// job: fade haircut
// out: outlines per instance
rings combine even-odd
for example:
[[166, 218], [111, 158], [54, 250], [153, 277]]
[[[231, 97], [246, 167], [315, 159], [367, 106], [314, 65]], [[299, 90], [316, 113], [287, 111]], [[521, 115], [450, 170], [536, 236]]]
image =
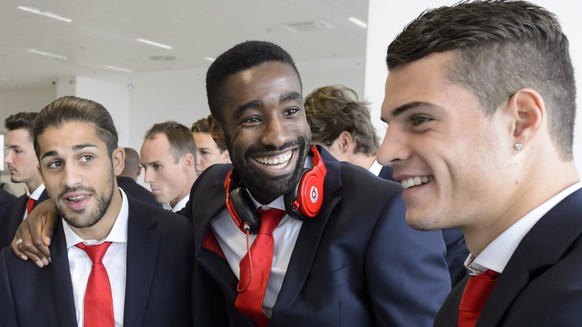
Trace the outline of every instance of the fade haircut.
[[5, 127], [8, 131], [12, 131], [18, 129], [26, 129], [29, 134], [29, 139], [32, 143], [33, 139], [33, 129], [34, 121], [39, 113], [35, 112], [20, 112], [15, 114], [10, 115], [9, 117], [5, 119]]
[[340, 85], [331, 85], [318, 88], [306, 97], [304, 106], [307, 118], [312, 134], [312, 141], [329, 146], [338, 138], [344, 130], [352, 134], [356, 142], [355, 152], [364, 153], [368, 155], [376, 155], [379, 145], [379, 141], [372, 123], [368, 103], [364, 101], [360, 101], [357, 94], [353, 89]]
[[159, 134], [164, 134], [167, 138], [176, 163], [180, 160], [181, 157], [188, 153], [192, 154], [193, 157], [196, 158], [196, 146], [190, 130], [186, 126], [174, 121], [165, 121], [167, 122], [156, 123], [146, 132], [145, 139], [154, 139]]
[[[209, 125], [208, 120], [207, 118], [202, 118], [192, 124], [191, 128], [191, 132], [194, 133], [202, 133], [211, 134]], [[223, 152], [227, 150], [226, 145], [224, 144], [219, 144], [215, 142], [220, 151]]]
[[52, 126], [59, 127], [66, 123], [73, 122], [89, 123], [95, 126], [97, 137], [105, 143], [107, 147], [109, 157], [111, 159], [113, 151], [118, 148], [118, 135], [112, 118], [110, 114], [104, 106], [94, 101], [82, 98], [71, 96], [66, 96], [58, 99], [52, 102], [41, 110], [35, 120], [33, 129], [34, 133], [34, 146], [37, 157], [41, 155], [38, 143], [38, 136], [44, 132], [47, 128]]
[[568, 161], [573, 159], [572, 148], [576, 105], [575, 101], [576, 91], [573, 69], [569, 53], [569, 43], [561, 28], [557, 18], [554, 14], [541, 7], [525, 1], [490, 1], [461, 2], [449, 7], [442, 7], [426, 11], [408, 25], [387, 48], [387, 65], [390, 70], [433, 54], [452, 51], [454, 57], [449, 68], [448, 77], [451, 81], [467, 88], [474, 92], [488, 115], [492, 115], [501, 104], [506, 101], [517, 91], [523, 88], [532, 88], [539, 92], [543, 97], [547, 110], [550, 134], [553, 142], [560, 150], [562, 159]]
[[301, 78], [293, 60], [289, 53], [277, 45], [269, 42], [261, 41], [247, 41], [237, 45], [220, 55], [210, 66], [207, 72], [206, 79], [206, 86], [208, 102], [209, 107], [212, 114], [220, 123], [224, 120], [221, 114], [221, 107], [227, 95], [224, 89], [224, 82], [230, 76], [242, 71], [259, 65], [263, 63], [273, 61], [285, 63], [291, 66], [296, 73], [301, 86]]

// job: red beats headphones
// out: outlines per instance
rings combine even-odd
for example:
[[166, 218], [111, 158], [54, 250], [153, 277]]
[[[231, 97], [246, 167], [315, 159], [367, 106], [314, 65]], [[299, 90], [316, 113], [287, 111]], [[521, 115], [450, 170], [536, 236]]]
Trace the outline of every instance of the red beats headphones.
[[[327, 171], [323, 161], [316, 147], [312, 146], [311, 148], [313, 168], [305, 168], [299, 182], [293, 191], [284, 195], [285, 208], [288, 215], [296, 219], [305, 220], [315, 217], [319, 212], [323, 203], [323, 199], [324, 181]], [[244, 231], [244, 222], [250, 227], [250, 232], [256, 234], [260, 226], [260, 218], [242, 181], [235, 170], [233, 168], [227, 175], [224, 184], [226, 192], [226, 206], [231, 216], [239, 228]]]

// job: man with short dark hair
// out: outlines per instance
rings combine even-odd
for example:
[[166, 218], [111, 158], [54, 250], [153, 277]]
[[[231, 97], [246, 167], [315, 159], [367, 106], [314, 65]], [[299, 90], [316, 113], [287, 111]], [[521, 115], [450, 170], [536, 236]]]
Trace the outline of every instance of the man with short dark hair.
[[465, 264], [473, 275], [457, 285], [444, 304], [434, 326], [579, 326], [582, 319], [582, 184], [574, 163], [572, 150], [576, 89], [568, 42], [555, 15], [543, 8], [525, 1], [475, 1], [426, 11], [406, 27], [388, 47], [387, 64], [389, 69], [381, 117], [390, 125], [378, 155], [379, 162], [393, 166], [395, 179], [402, 182], [407, 222], [418, 229], [428, 230], [459, 226], [471, 253]]
[[26, 188], [26, 193], [19, 197], [14, 204], [9, 215], [0, 221], [0, 248], [9, 245], [13, 238], [20, 223], [37, 204], [47, 199], [48, 195], [43, 184], [42, 177], [38, 170], [38, 160], [35, 154], [33, 144], [33, 127], [34, 121], [38, 113], [36, 112], [19, 112], [8, 117], [5, 121], [5, 126], [7, 130], [5, 141], [5, 151], [4, 159], [13, 183], [23, 183]]
[[150, 185], [152, 192], [158, 203], [167, 205], [173, 212], [177, 212], [185, 206], [189, 198], [191, 188], [197, 177], [196, 168], [196, 146], [188, 128], [174, 120], [154, 124], [146, 133], [141, 149], [141, 163], [144, 168], [144, 181]]
[[[215, 165], [205, 170], [193, 188], [190, 201], [183, 212], [192, 217], [196, 240], [196, 265], [194, 275], [194, 323], [203, 326], [263, 326], [270, 325], [293, 326], [370, 326], [379, 325], [402, 326], [431, 326], [436, 311], [451, 285], [444, 256], [445, 249], [440, 232], [428, 233], [415, 231], [406, 224], [398, 185], [375, 177], [352, 165], [338, 162], [323, 149], [311, 146], [311, 134], [304, 111], [300, 77], [291, 56], [280, 47], [269, 42], [249, 41], [235, 46], [218, 57], [207, 71], [206, 86], [211, 115], [209, 122], [213, 138], [228, 148], [232, 165]], [[277, 221], [270, 213], [280, 213]]]
[[52, 203], [56, 206], [59, 217], [51, 244], [52, 264], [43, 269], [19, 259], [6, 247], [0, 254], [0, 326], [86, 326], [92, 324], [97, 326], [191, 326], [191, 286], [193, 251], [193, 239], [189, 223], [184, 218], [159, 208], [152, 207], [125, 195], [117, 186], [115, 175], [123, 169], [125, 151], [117, 146], [118, 138], [112, 118], [103, 106], [93, 101], [75, 97], [63, 97], [52, 102], [40, 112], [34, 123], [34, 146], [39, 162], [39, 167]]

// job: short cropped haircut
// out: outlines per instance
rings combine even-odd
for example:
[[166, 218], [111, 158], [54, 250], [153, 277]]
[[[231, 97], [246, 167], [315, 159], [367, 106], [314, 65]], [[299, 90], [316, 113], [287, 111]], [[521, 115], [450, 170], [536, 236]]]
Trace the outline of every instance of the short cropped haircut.
[[36, 112], [21, 112], [14, 114], [5, 119], [5, 128], [9, 131], [20, 129], [26, 129], [29, 134], [29, 140], [33, 143], [33, 129], [34, 121], [39, 113]]
[[227, 77], [259, 65], [266, 62], [274, 61], [288, 64], [295, 70], [301, 84], [300, 75], [290, 54], [280, 47], [272, 43], [263, 41], [247, 41], [237, 45], [220, 55], [210, 66], [207, 72], [206, 79], [206, 85], [208, 104], [212, 115], [222, 123], [221, 107], [226, 96], [224, 88], [224, 83]]
[[196, 146], [190, 130], [186, 126], [174, 121], [165, 121], [167, 122], [156, 123], [146, 132], [145, 139], [153, 139], [159, 134], [164, 134], [168, 139], [175, 162], [178, 162], [181, 157], [189, 153], [196, 159]]
[[34, 122], [34, 146], [37, 156], [40, 156], [40, 151], [38, 143], [38, 136], [44, 132], [49, 127], [60, 127], [66, 123], [73, 122], [89, 123], [95, 125], [97, 137], [105, 143], [107, 147], [108, 153], [111, 158], [113, 152], [118, 146], [118, 135], [112, 118], [110, 114], [104, 106], [94, 101], [82, 98], [71, 96], [66, 96], [58, 99], [52, 102], [40, 111]]
[[387, 65], [390, 70], [425, 57], [431, 54], [452, 51], [455, 56], [448, 73], [450, 80], [473, 91], [488, 114], [492, 115], [501, 104], [522, 88], [533, 88], [542, 95], [547, 109], [550, 134], [555, 145], [561, 152], [561, 157], [565, 160], [573, 160], [572, 150], [576, 103], [576, 90], [573, 69], [569, 53], [569, 43], [555, 15], [541, 7], [525, 1], [497, 1], [488, 0], [471, 2], [462, 1], [450, 7], [442, 7], [426, 11], [407, 26], [388, 47], [387, 56]]
[[338, 138], [344, 130], [352, 134], [356, 142], [355, 152], [364, 153], [368, 155], [376, 155], [379, 147], [379, 141], [372, 123], [368, 103], [364, 101], [360, 101], [357, 94], [353, 89], [340, 85], [331, 85], [318, 88], [306, 97], [304, 106], [307, 118], [312, 134], [312, 138], [313, 142], [331, 146], [334, 141]]
[[[194, 133], [202, 133], [211, 134], [209, 125], [208, 120], [207, 118], [202, 118], [192, 124], [191, 128], [191, 132]], [[221, 152], [223, 152], [227, 150], [226, 145], [224, 144], [218, 144], [217, 142], [217, 146]]]

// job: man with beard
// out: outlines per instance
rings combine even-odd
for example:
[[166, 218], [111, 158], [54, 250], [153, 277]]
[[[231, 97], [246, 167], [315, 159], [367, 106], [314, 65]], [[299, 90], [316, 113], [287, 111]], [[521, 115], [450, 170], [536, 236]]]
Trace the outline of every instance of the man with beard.
[[[213, 165], [204, 171], [193, 186], [189, 202], [181, 212], [192, 220], [195, 236], [195, 261], [193, 279], [193, 304], [194, 324], [198, 326], [371, 326], [431, 326], [437, 311], [452, 286], [444, 257], [445, 247], [440, 231], [420, 232], [407, 226], [404, 218], [405, 206], [400, 196], [401, 188], [398, 184], [380, 179], [353, 165], [339, 162], [323, 149], [311, 146], [311, 133], [304, 111], [300, 77], [291, 56], [278, 46], [267, 42], [249, 41], [240, 44], [220, 55], [209, 68], [206, 79], [208, 101], [212, 115], [208, 121], [216, 144], [225, 144], [233, 164]], [[40, 230], [36, 225], [22, 229], [23, 245], [13, 248], [18, 255], [26, 255], [42, 266], [49, 262], [47, 248], [33, 249], [28, 232]], [[40, 245], [40, 232], [32, 235]]]
[[54, 101], [40, 112], [34, 123], [34, 146], [39, 162], [39, 168], [51, 201], [55, 204], [59, 217], [50, 248], [52, 255], [52, 266], [42, 269], [19, 259], [7, 248], [0, 255], [0, 326], [94, 326], [191, 325], [190, 289], [193, 254], [193, 241], [187, 220], [162, 209], [149, 206], [127, 195], [117, 186], [115, 175], [123, 171], [124, 149], [117, 146], [118, 136], [111, 117], [105, 108], [96, 102], [74, 97], [65, 97]]
[[[451, 286], [444, 256], [445, 248], [440, 232], [426, 233], [413, 230], [406, 225], [404, 218], [405, 207], [400, 198], [400, 187], [396, 184], [379, 179], [351, 165], [338, 162], [323, 149], [310, 147], [311, 135], [304, 111], [300, 78], [292, 58], [280, 47], [268, 42], [249, 41], [239, 44], [218, 57], [209, 68], [206, 79], [208, 101], [212, 115], [209, 122], [213, 138], [228, 149], [233, 165], [214, 165], [203, 172], [194, 186], [184, 213], [192, 216], [196, 242], [196, 259], [193, 294], [195, 324], [202, 326], [250, 326], [254, 325], [309, 326], [431, 326], [436, 312]], [[268, 212], [282, 211], [283, 217], [273, 218]], [[262, 259], [267, 261], [264, 272]]]

